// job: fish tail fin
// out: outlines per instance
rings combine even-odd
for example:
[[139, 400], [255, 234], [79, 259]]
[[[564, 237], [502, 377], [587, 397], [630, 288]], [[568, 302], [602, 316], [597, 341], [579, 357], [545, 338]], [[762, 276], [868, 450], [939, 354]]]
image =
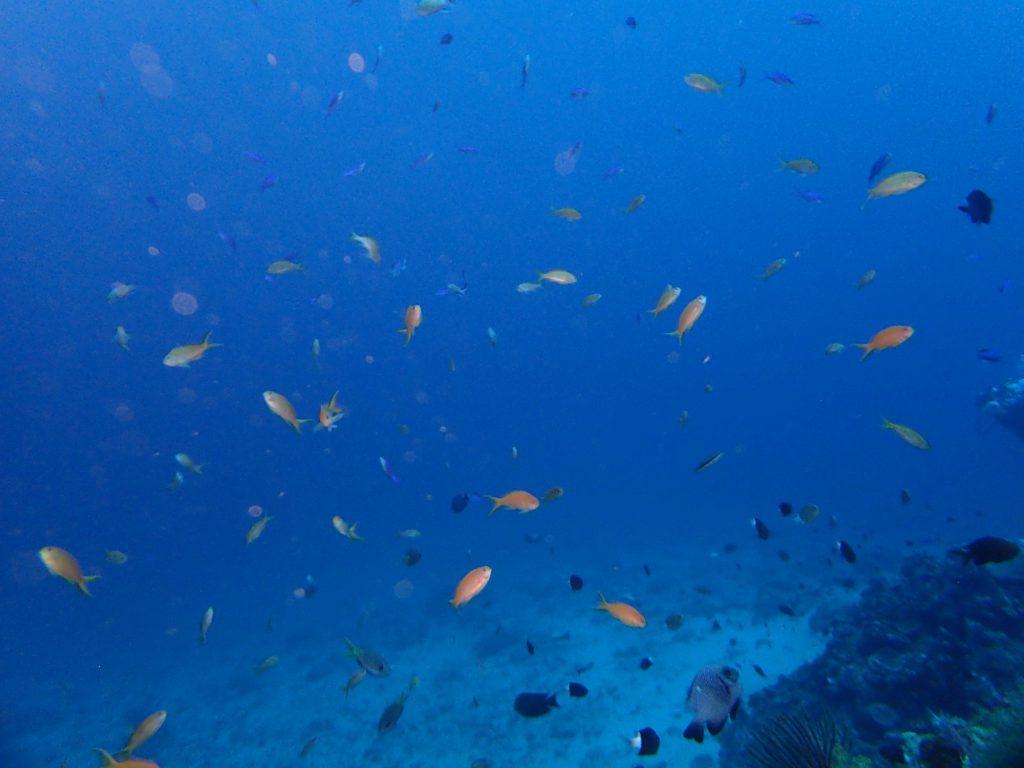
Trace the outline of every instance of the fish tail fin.
[[604, 596], [602, 592], [598, 591], [598, 595], [601, 602], [600, 606], [595, 606], [593, 610], [605, 610], [609, 604]]
[[104, 767], [117, 765], [117, 762], [109, 752], [99, 748], [94, 748], [94, 751], [98, 753]]
[[861, 362], [865, 360], [875, 351], [869, 344], [859, 343], [852, 345], [865, 350], [861, 358]]
[[967, 565], [971, 560], [971, 553], [964, 547], [959, 547], [948, 550], [948, 555], [951, 557], [958, 557], [962, 558], [963, 565]]
[[490, 511], [488, 516], [492, 516], [497, 510], [501, 508], [502, 504], [501, 500], [496, 497], [487, 495], [485, 498], [493, 502], [494, 505]]
[[355, 644], [351, 642], [349, 638], [345, 637], [344, 641], [347, 647], [347, 655], [351, 657], [358, 655], [360, 649]]
[[703, 723], [693, 720], [687, 727], [684, 732], [684, 738], [693, 740], [702, 745], [704, 738], [704, 727]]
[[457, 610], [459, 606], [458, 605], [455, 598], [453, 597], [448, 601], [450, 605], [452, 605], [453, 609]]
[[412, 333], [411, 329], [404, 328], [396, 330], [399, 333], [405, 334], [406, 336], [405, 347], [410, 343], [412, 337]]
[[328, 409], [336, 413], [339, 412], [336, 402], [339, 392], [337, 389], [333, 394], [330, 401], [328, 405]]
[[561, 708], [557, 700], [557, 693], [552, 693], [547, 697], [546, 702], [549, 706], [556, 708]]
[[301, 434], [301, 425], [312, 420], [307, 418], [308, 419], [296, 419], [292, 425], [295, 430], [297, 434]]
[[360, 541], [363, 539], [356, 532], [356, 530], [358, 523], [354, 523], [348, 527], [348, 538], [356, 541]]
[[887, 429], [893, 429], [895, 424], [886, 418], [883, 418], [882, 423], [882, 428]]
[[88, 588], [88, 583], [96, 580], [100, 578], [100, 575], [84, 576], [76, 585], [83, 594], [88, 597], [92, 597], [92, 596]]

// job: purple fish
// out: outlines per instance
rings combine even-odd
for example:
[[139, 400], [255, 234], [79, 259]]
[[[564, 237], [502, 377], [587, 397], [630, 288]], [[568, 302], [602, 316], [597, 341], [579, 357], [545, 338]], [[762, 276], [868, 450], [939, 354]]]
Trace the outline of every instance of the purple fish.
[[799, 196], [806, 201], [813, 204], [820, 204], [824, 202], [824, 197], [819, 193], [815, 191], [804, 191], [799, 193]]
[[982, 348], [977, 351], [976, 355], [978, 359], [991, 363], [997, 363], [1001, 361], [1002, 357], [1001, 353], [994, 349], [986, 348]]
[[687, 705], [694, 713], [694, 718], [684, 731], [684, 738], [703, 743], [705, 725], [712, 736], [718, 735], [729, 718], [735, 719], [738, 709], [742, 690], [737, 669], [726, 666], [710, 666], [702, 669], [695, 675], [687, 695]]
[[445, 46], [450, 45], [454, 39], [453, 35], [450, 33], [445, 33], [440, 39], [440, 45]]
[[820, 19], [816, 14], [809, 12], [798, 12], [789, 18], [789, 24], [797, 26], [803, 26], [818, 25], [821, 23]]
[[259, 153], [255, 151], [247, 151], [242, 154], [244, 159], [255, 164], [263, 164], [266, 162], [264, 157]]
[[574, 99], [583, 99], [589, 96], [590, 92], [587, 88], [583, 87], [575, 87], [570, 92], [570, 97]]
[[149, 203], [153, 208], [158, 209], [160, 208], [159, 204], [155, 196], [151, 195], [147, 195], [145, 199], [147, 203]]
[[786, 73], [779, 71], [773, 71], [766, 74], [765, 77], [771, 82], [779, 86], [788, 87], [795, 85], [795, 83]]
[[385, 458], [382, 456], [379, 458], [380, 466], [389, 479], [394, 483], [400, 483], [399, 479]]
[[262, 180], [260, 184], [261, 191], [265, 191], [272, 188], [277, 184], [279, 177], [275, 174], [267, 174]]
[[349, 169], [343, 173], [343, 176], [348, 177], [357, 176], [362, 175], [366, 166], [366, 162], [360, 164]]
[[891, 155], [888, 153], [882, 153], [872, 165], [869, 172], [868, 183], [872, 184], [874, 181], [885, 168], [891, 160]]
[[411, 164], [411, 168], [418, 169], [424, 166], [433, 159], [434, 153], [432, 152], [427, 152], [415, 157]]
[[745, 83], [747, 79], [748, 73], [746, 66], [742, 63], [739, 68], [737, 87], [742, 87]]
[[237, 247], [237, 243], [235, 237], [229, 233], [222, 231], [218, 231], [218, 235], [223, 242], [228, 246], [231, 251], [235, 251]]
[[465, 154], [474, 155], [479, 154], [481, 150], [478, 146], [472, 145], [459, 145], [457, 148], [459, 152]]
[[625, 25], [629, 28], [634, 30], [637, 29], [637, 21], [634, 16], [630, 16], [625, 19]]
[[344, 90], [341, 90], [332, 96], [327, 106], [327, 114], [330, 115], [342, 101], [345, 94]]
[[612, 167], [607, 170], [602, 174], [604, 178], [610, 178], [615, 177], [622, 174], [625, 170], [624, 165], [617, 165]]

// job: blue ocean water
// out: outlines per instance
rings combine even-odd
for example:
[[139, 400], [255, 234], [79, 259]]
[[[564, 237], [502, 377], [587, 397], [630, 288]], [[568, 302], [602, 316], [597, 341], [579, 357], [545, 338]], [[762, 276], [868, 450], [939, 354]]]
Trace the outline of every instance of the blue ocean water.
[[[0, 612], [0, 760], [9, 765], [94, 765], [93, 746], [115, 747], [148, 712], [168, 708], [168, 726], [141, 752], [164, 765], [224, 763], [208, 734], [254, 704], [277, 711], [284, 735], [245, 738], [246, 760], [296, 754], [308, 736], [343, 727], [303, 689], [330, 677], [336, 694], [351, 671], [344, 636], [386, 651], [396, 668], [388, 689], [360, 686], [365, 743], [323, 738], [309, 759], [344, 765], [416, 755], [417, 742], [377, 738], [376, 716], [418, 674], [407, 717], [455, 733], [473, 714], [426, 703], [471, 687], [477, 666], [511, 665], [538, 690], [552, 689], [569, 668], [530, 673], [527, 659], [486, 645], [503, 628], [597, 631], [613, 653], [625, 630], [589, 610], [597, 591], [641, 604], [654, 624], [681, 605], [645, 591], [646, 578], [664, 578], [666, 590], [736, 578], [737, 564], [772, 569], [782, 582], [828, 580], [842, 564], [831, 548], [840, 537], [858, 548], [854, 579], [894, 572], [908, 551], [947, 549], [983, 535], [1020, 536], [1021, 440], [977, 408], [977, 394], [1013, 376], [1021, 345], [1024, 274], [1020, 253], [1021, 5], [839, 3], [813, 9], [784, 4], [506, 4], [460, 0], [443, 13], [419, 17], [413, 3], [210, 2], [206, 3], [10, 3], [0, 10], [2, 323], [4, 394]], [[337, 390], [347, 415], [333, 432], [294, 431], [265, 408], [264, 390], [284, 393], [306, 419]], [[919, 190], [866, 204], [868, 167], [884, 151], [894, 156], [888, 171], [918, 170], [929, 178]], [[566, 494], [524, 517], [477, 500], [454, 515], [451, 497], [526, 489], [539, 496], [555, 485]], [[90, 600], [46, 572], [35, 553], [48, 544], [68, 549], [95, 580]], [[648, 705], [683, 724], [685, 684], [705, 659], [658, 672], [677, 698]], [[916, 328], [908, 343], [862, 362], [852, 345], [895, 323]], [[486, 563], [495, 569], [486, 591], [456, 614], [446, 602], [464, 572]], [[504, 723], [518, 690], [491, 676], [479, 717]], [[220, 346], [185, 370], [160, 364], [171, 347], [199, 342], [209, 331]], [[976, 187], [996, 200], [992, 225], [974, 225], [955, 208]], [[669, 335], [686, 301], [705, 294], [708, 308], [680, 347]], [[515, 286], [553, 267], [572, 271], [579, 282], [520, 294]], [[803, 527], [778, 515], [779, 501], [821, 506], [821, 519]], [[932, 445], [919, 452], [880, 427], [883, 418], [914, 426]], [[415, 642], [434, 633], [460, 641], [459, 680], [430, 673], [453, 659], [451, 646]], [[699, 93], [682, 84], [691, 71], [730, 81], [723, 94]], [[715, 595], [715, 611], [750, 605], [751, 596], [735, 583]], [[397, 331], [408, 305], [421, 304], [424, 320], [407, 347]], [[259, 541], [244, 545], [251, 504], [273, 517]], [[171, 493], [178, 451], [206, 466]], [[682, 287], [680, 301], [656, 320], [648, 313], [667, 283]], [[821, 172], [806, 177], [779, 170], [780, 159], [814, 158]], [[383, 263], [366, 260], [351, 232], [379, 240]], [[199, 617], [209, 605], [217, 610], [207, 646], [196, 645]], [[331, 516], [359, 522], [362, 543], [338, 537]], [[748, 522], [762, 517], [777, 535], [759, 548]], [[267, 279], [267, 264], [287, 257], [305, 269]], [[558, 173], [555, 157], [580, 144], [572, 173]], [[139, 287], [122, 301], [104, 300], [114, 280]], [[708, 555], [728, 542], [742, 543], [734, 562]], [[787, 24], [799, 10], [817, 11], [821, 25]], [[182, 291], [199, 304], [188, 316], [171, 306]], [[272, 653], [281, 663], [253, 681], [253, 668]], [[796, 85], [781, 89], [763, 75], [784, 70]], [[1005, 353], [996, 365], [975, 358], [982, 346]], [[584, 594], [570, 594], [568, 574], [586, 575]], [[111, 340], [119, 324], [132, 336], [126, 352]], [[551, 214], [564, 206], [583, 212], [578, 223]], [[787, 265], [767, 281], [757, 277], [778, 258]], [[413, 545], [424, 559], [410, 568], [400, 558]], [[608, 731], [615, 721], [594, 713], [589, 726]], [[123, 566], [104, 561], [107, 549], [128, 554]], [[693, 468], [719, 451], [723, 459], [703, 473]], [[317, 595], [294, 598], [309, 574]], [[853, 287], [869, 268], [879, 274], [867, 288]], [[800, 556], [788, 564], [774, 556], [780, 545]], [[436, 295], [465, 280], [467, 295]], [[381, 472], [379, 456], [387, 458], [401, 482]], [[531, 749], [532, 736], [500, 750]]]

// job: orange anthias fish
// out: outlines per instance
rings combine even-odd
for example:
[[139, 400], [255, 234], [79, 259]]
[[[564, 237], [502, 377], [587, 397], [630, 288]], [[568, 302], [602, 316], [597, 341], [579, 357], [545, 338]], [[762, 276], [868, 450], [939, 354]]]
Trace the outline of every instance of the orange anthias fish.
[[492, 515], [501, 508], [506, 507], [517, 511], [524, 514], [535, 510], [540, 506], [540, 502], [535, 496], [530, 493], [525, 491], [518, 490], [509, 492], [501, 497], [485, 496], [495, 504], [489, 514]]
[[406, 347], [410, 342], [416, 330], [420, 325], [422, 318], [422, 310], [420, 305], [410, 305], [405, 312], [404, 318], [405, 328], [397, 331], [406, 335]]
[[678, 298], [681, 292], [681, 289], [668, 284], [661, 295], [654, 309], [647, 311], [656, 317], [662, 312], [669, 308]]
[[481, 592], [487, 584], [492, 574], [491, 566], [482, 566], [468, 572], [460, 581], [456, 588], [454, 596], [449, 602], [455, 609], [468, 602]]
[[314, 430], [322, 430], [333, 431], [337, 426], [337, 422], [341, 420], [344, 416], [343, 409], [336, 404], [337, 397], [339, 392], [335, 391], [329, 403], [321, 404], [319, 414], [318, 423]]
[[129, 756], [141, 745], [153, 736], [163, 725], [167, 716], [167, 711], [161, 710], [146, 717], [135, 729], [126, 745], [116, 754]]
[[81, 569], [77, 561], [71, 553], [59, 547], [47, 546], [39, 549], [38, 556], [51, 575], [58, 576], [75, 585], [85, 596], [92, 597], [87, 587], [87, 583], [101, 577], [97, 576], [83, 576]]
[[677, 337], [679, 344], [682, 344], [684, 335], [693, 327], [704, 311], [706, 304], [706, 297], [702, 295], [697, 297], [687, 304], [680, 315], [676, 330], [667, 334]]
[[172, 348], [163, 359], [163, 365], [170, 367], [189, 367], [190, 363], [197, 361], [203, 357], [208, 349], [223, 346], [222, 344], [209, 342], [213, 331], [209, 331], [202, 342], [197, 344], [183, 345]]
[[875, 334], [868, 343], [853, 345], [865, 350], [861, 360], [867, 359], [873, 352], [896, 347], [908, 340], [914, 333], [914, 328], [909, 326], [890, 326]]
[[599, 592], [601, 604], [595, 607], [595, 610], [604, 610], [613, 616], [626, 626], [638, 628], [642, 628], [646, 627], [646, 619], [637, 609], [625, 603], [619, 602], [609, 603], [605, 598], [602, 593]]
[[95, 751], [100, 755], [103, 768], [109, 768], [114, 765], [120, 768], [159, 768], [158, 764], [150, 760], [135, 758], [130, 758], [120, 761], [115, 760], [109, 753], [104, 750], [96, 748]]
[[263, 392], [263, 398], [268, 408], [288, 424], [294, 428], [297, 433], [301, 433], [301, 424], [309, 421], [309, 419], [298, 419], [294, 407], [284, 395], [269, 390]]

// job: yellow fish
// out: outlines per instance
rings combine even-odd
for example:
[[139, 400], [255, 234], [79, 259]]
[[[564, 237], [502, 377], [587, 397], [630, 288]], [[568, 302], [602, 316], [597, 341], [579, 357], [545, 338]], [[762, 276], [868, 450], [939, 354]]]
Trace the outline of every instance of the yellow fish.
[[261, 536], [266, 526], [273, 518], [271, 516], [267, 515], [262, 517], [251, 526], [246, 533], [244, 538], [246, 544], [251, 544]]
[[98, 579], [100, 576], [84, 576], [77, 561], [71, 553], [59, 547], [47, 546], [39, 549], [38, 556], [51, 575], [58, 576], [77, 587], [86, 597], [92, 597], [88, 589], [88, 582]]
[[565, 220], [575, 222], [580, 221], [583, 217], [580, 211], [571, 207], [562, 207], [564, 208], [553, 209], [552, 214]]
[[788, 161], [782, 160], [782, 169], [791, 171], [801, 175], [810, 175], [818, 173], [820, 169], [817, 163], [810, 159], [803, 158]]
[[192, 363], [201, 359], [209, 349], [223, 346], [222, 344], [210, 342], [212, 330], [207, 334], [202, 342], [198, 344], [183, 345], [172, 348], [163, 359], [163, 364], [168, 367], [178, 367], [187, 368]]
[[916, 189], [924, 184], [927, 179], [924, 174], [913, 171], [903, 171], [892, 174], [881, 181], [868, 191], [868, 198], [862, 206], [862, 209], [869, 200], [899, 195]]
[[670, 283], [666, 287], [660, 297], [654, 309], [647, 311], [656, 317], [662, 312], [672, 306], [678, 298], [681, 292], [681, 288], [672, 286]]
[[123, 565], [129, 560], [126, 554], [118, 550], [106, 551], [105, 560], [109, 563], [116, 565]]
[[355, 541], [361, 541], [362, 539], [356, 532], [357, 523], [348, 525], [340, 516], [336, 515], [332, 519], [332, 525], [338, 533], [345, 537]]
[[123, 299], [135, 292], [138, 286], [117, 281], [111, 284], [111, 288], [107, 297], [107, 303], [113, 303]]
[[553, 269], [546, 272], [538, 272], [538, 281], [545, 281], [561, 285], [566, 285], [575, 284], [577, 280], [576, 276], [566, 270], [560, 269]]
[[188, 470], [196, 474], [202, 474], [203, 465], [197, 465], [187, 453], [177, 453], [174, 458], [179, 465]]
[[602, 298], [602, 294], [598, 293], [593, 293], [586, 296], [581, 302], [581, 306], [584, 308], [590, 307], [599, 302]]
[[698, 73], [691, 73], [684, 76], [684, 83], [691, 88], [699, 92], [708, 93], [722, 93], [728, 82], [719, 82], [707, 75]]
[[405, 345], [408, 346], [417, 328], [421, 325], [422, 319], [422, 309], [420, 305], [411, 305], [407, 307], [404, 316], [404, 320], [405, 328], [396, 331], [406, 335], [406, 340]]
[[374, 238], [370, 236], [359, 235], [352, 232], [351, 239], [357, 242], [364, 248], [366, 256], [375, 264], [381, 264], [381, 253], [378, 241]]
[[922, 450], [926, 450], [930, 448], [929, 443], [925, 437], [911, 427], [904, 425], [891, 422], [887, 419], [883, 419], [882, 428], [894, 431], [903, 441], [912, 446]]
[[161, 710], [148, 715], [135, 729], [128, 742], [117, 754], [119, 755], [123, 754], [129, 756], [140, 746], [149, 739], [163, 726], [167, 716], [167, 711]]
[[516, 288], [517, 292], [525, 294], [531, 293], [541, 287], [541, 282], [523, 282], [518, 284]]
[[297, 433], [301, 433], [301, 424], [308, 422], [311, 419], [298, 419], [294, 407], [284, 395], [268, 390], [263, 393], [263, 398], [268, 408], [288, 424], [294, 428]]
[[271, 263], [266, 269], [266, 273], [272, 275], [281, 275], [299, 271], [303, 271], [303, 266], [299, 263], [288, 260], [279, 260]]
[[644, 204], [646, 197], [644, 194], [639, 194], [625, 207], [624, 212], [628, 214], [634, 212]]

